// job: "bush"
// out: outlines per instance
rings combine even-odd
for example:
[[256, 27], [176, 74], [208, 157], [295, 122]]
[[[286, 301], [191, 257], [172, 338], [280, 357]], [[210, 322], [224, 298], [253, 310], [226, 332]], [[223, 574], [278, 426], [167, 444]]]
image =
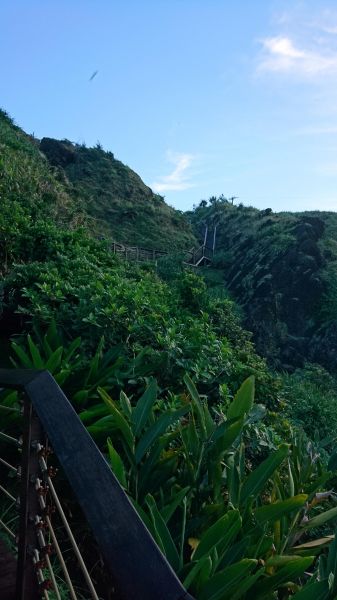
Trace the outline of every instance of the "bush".
[[337, 380], [319, 365], [308, 364], [302, 369], [298, 369], [292, 374], [285, 374], [283, 377], [284, 389], [284, 395], [286, 402], [286, 413], [291, 420], [301, 426], [309, 437], [314, 440], [317, 436], [321, 439], [328, 437], [335, 438], [337, 427]]

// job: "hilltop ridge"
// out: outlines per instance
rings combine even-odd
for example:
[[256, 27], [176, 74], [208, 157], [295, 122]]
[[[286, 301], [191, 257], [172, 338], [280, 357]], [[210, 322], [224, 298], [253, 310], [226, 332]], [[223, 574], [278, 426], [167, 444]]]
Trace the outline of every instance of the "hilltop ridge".
[[112, 152], [104, 150], [99, 144], [92, 148], [88, 148], [84, 145], [74, 144], [67, 140], [57, 140], [50, 138], [43, 138], [39, 145], [40, 150], [65, 181], [72, 186], [72, 194], [81, 204], [82, 210], [88, 214], [97, 230], [119, 242], [159, 249], [169, 249], [173, 243], [175, 248], [189, 248], [196, 243], [191, 227], [182, 213], [167, 205], [162, 197], [151, 190], [133, 170], [115, 158]]

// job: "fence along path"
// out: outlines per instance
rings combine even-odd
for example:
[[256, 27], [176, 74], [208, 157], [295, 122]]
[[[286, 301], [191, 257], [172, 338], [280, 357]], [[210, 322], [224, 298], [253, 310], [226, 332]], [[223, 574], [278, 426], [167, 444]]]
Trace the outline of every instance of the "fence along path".
[[[10, 505], [0, 518], [0, 534], [12, 539], [11, 547], [17, 546], [17, 561], [0, 541], [0, 600], [61, 600], [65, 598], [72, 600], [108, 600], [113, 589], [117, 590], [118, 596], [130, 600], [194, 600], [184, 588], [144, 524], [101, 453], [66, 397], [48, 371], [21, 369], [0, 369], [0, 387], [3, 391], [0, 401], [0, 494]], [[80, 508], [82, 512], [84, 539], [79, 534], [77, 521]], [[72, 492], [65, 503], [62, 492], [66, 479]], [[92, 550], [88, 555], [88, 539]], [[16, 390], [18, 395], [4, 391]], [[13, 516], [17, 509], [19, 518]]]
[[[111, 248], [114, 254], [121, 256], [130, 261], [135, 261], [140, 262], [151, 261], [155, 262], [159, 259], [168, 256], [172, 254], [167, 251], [153, 249], [148, 249], [136, 246], [128, 246], [117, 242], [113, 242]], [[183, 264], [193, 267], [208, 265], [212, 262], [213, 251], [203, 243], [198, 249], [192, 248], [190, 251], [184, 251]]]

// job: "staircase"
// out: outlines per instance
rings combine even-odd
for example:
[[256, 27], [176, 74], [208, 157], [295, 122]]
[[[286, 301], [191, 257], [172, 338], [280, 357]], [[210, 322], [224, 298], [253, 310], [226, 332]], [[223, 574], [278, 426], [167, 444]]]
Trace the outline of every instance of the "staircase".
[[197, 249], [191, 249], [185, 256], [183, 263], [184, 265], [188, 265], [192, 267], [207, 266], [211, 264], [213, 258], [213, 254], [212, 250], [203, 244]]

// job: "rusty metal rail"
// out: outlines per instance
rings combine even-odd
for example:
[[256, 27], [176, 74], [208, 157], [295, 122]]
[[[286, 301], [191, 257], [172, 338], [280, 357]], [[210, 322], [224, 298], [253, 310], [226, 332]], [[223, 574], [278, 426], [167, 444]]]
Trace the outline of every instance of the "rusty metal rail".
[[[57, 462], [70, 487], [97, 544], [98, 558], [119, 598], [130, 600], [194, 600], [183, 587], [143, 523], [103, 457], [67, 399], [49, 372], [36, 370], [0, 370], [0, 388], [17, 390], [21, 396], [3, 408], [14, 408], [18, 415], [16, 423], [13, 416], [1, 421], [0, 452], [0, 489], [9, 505], [0, 522], [0, 527], [17, 546], [16, 600], [36, 600], [40, 598], [61, 600], [66, 586], [68, 597], [73, 600], [86, 599], [101, 600], [109, 597], [98, 584], [83, 555], [84, 544], [74, 536], [71, 520], [72, 511], [62, 506], [62, 494], [57, 491], [58, 478], [56, 469], [49, 462]], [[70, 551], [83, 580], [80, 592], [73, 580], [68, 555]], [[6, 519], [7, 512], [19, 510], [19, 522], [16, 528], [16, 518]], [[3, 459], [4, 447], [11, 448]], [[21, 424], [22, 437], [16, 432]]]

